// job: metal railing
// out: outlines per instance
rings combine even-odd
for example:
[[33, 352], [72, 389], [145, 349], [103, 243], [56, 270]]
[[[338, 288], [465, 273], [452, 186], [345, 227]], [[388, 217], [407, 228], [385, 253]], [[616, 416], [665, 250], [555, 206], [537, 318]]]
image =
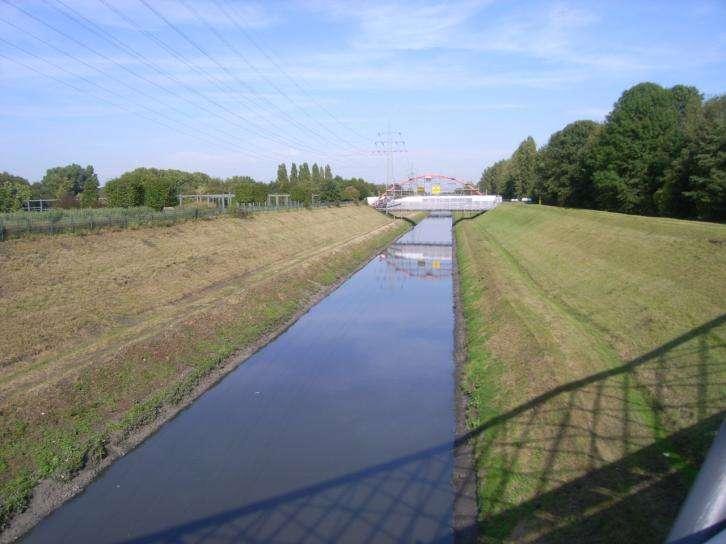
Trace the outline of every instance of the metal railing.
[[726, 541], [726, 422], [724, 420], [712, 445], [671, 531], [665, 544], [701, 544], [718, 535], [724, 536], [725, 540], [719, 540], [719, 542]]

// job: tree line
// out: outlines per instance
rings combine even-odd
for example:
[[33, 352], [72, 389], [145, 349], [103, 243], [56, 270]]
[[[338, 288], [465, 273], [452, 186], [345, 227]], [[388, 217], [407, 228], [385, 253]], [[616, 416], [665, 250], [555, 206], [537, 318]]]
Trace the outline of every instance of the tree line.
[[177, 205], [179, 194], [208, 194], [233, 193], [239, 203], [265, 203], [269, 194], [289, 194], [291, 199], [307, 204], [316, 200], [325, 202], [356, 201], [377, 193], [377, 187], [361, 178], [345, 178], [334, 176], [330, 165], [318, 166], [315, 162], [311, 167], [305, 162], [298, 167], [295, 163], [291, 163], [289, 176], [285, 163], [277, 167], [277, 178], [271, 183], [259, 182], [249, 176], [235, 176], [225, 179], [213, 177], [201, 172], [188, 172], [174, 169], [136, 168], [108, 181], [103, 188], [99, 188], [98, 178], [91, 165], [85, 167], [75, 164], [48, 169], [42, 180], [33, 184], [21, 177], [4, 172], [0, 173], [0, 212], [18, 211], [31, 199], [55, 199], [54, 207], [97, 207], [101, 205], [112, 207], [128, 207], [145, 206], [156, 209]]
[[49, 168], [40, 182], [31, 183], [22, 177], [5, 172], [0, 172], [0, 212], [8, 212], [20, 210], [28, 199], [57, 199], [61, 207], [94, 207], [98, 205], [99, 193], [99, 180], [92, 166], [83, 167], [75, 163], [69, 165]]
[[551, 135], [546, 145], [538, 149], [532, 137], [526, 138], [508, 159], [500, 160], [484, 170], [480, 182], [480, 190], [501, 195], [506, 199], [527, 197], [546, 204], [638, 214], [721, 221], [726, 219], [726, 94], [705, 100], [696, 87], [680, 85], [668, 88], [652, 83], [641, 83], [625, 91], [602, 123], [579, 119]]

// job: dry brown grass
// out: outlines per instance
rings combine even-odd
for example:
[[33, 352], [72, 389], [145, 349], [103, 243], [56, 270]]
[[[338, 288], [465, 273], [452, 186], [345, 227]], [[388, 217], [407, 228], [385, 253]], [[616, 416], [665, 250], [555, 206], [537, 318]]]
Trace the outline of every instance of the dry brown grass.
[[235, 350], [249, 344], [290, 317], [307, 300], [360, 263], [377, 248], [406, 227], [366, 207], [260, 214], [244, 219], [228, 218], [180, 224], [172, 227], [9, 241], [0, 245], [0, 274], [2, 281], [0, 344], [0, 500], [4, 514], [22, 507], [32, 483], [45, 476], [67, 477], [94, 457], [101, 456], [110, 432], [123, 432], [154, 417], [161, 403], [179, 401], [195, 380]]

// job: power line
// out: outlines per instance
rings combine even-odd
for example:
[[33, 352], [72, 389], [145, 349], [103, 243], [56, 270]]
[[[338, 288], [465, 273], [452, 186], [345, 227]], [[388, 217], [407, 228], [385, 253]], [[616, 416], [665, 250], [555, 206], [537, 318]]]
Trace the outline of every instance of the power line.
[[[182, 4], [203, 23], [206, 28], [211, 32], [224, 44], [230, 49], [251, 69], [259, 76], [265, 80], [275, 91], [296, 107], [305, 115], [318, 124], [325, 130], [331, 134], [337, 140], [349, 147], [356, 148], [353, 144], [340, 137], [323, 124], [321, 123], [304, 108], [294, 100], [282, 89], [255, 66], [248, 59], [236, 46], [224, 37], [217, 29], [210, 25], [202, 14], [185, 0], [177, 0]], [[335, 143], [331, 138], [311, 129], [306, 126], [301, 124], [285, 113], [286, 118], [301, 128], [317, 136], [322, 140], [331, 143]]]
[[376, 149], [374, 153], [386, 156], [385, 180], [387, 189], [395, 180], [395, 171], [394, 158], [396, 153], [406, 153], [405, 143], [401, 132], [397, 131], [392, 131], [390, 127], [386, 130], [378, 133], [379, 140], [375, 142]]
[[275, 55], [271, 48], [269, 54], [236, 20], [233, 16], [229, 16], [228, 12], [222, 6], [218, 0], [212, 0], [219, 10], [229, 17], [236, 27], [257, 50], [261, 53], [301, 92], [312, 101], [324, 112], [332, 119], [343, 128], [350, 132], [362, 141], [369, 142], [369, 138], [351, 127], [338, 118], [303, 88], [273, 57]]
[[[224, 86], [220, 80], [206, 71], [187, 60], [185, 56], [178, 52], [171, 46], [151, 32], [143, 30], [138, 30], [157, 45], [163, 49], [190, 69], [204, 78], [223, 93], [230, 93], [234, 96], [236, 96], [233, 90]], [[252, 125], [260, 132], [268, 131], [276, 138], [283, 141], [285, 145], [290, 145], [313, 152], [319, 151], [297, 138], [287, 135], [287, 131], [276, 123], [270, 123], [283, 132], [282, 134], [264, 127], [233, 111], [225, 107], [220, 105], [217, 101], [210, 98], [185, 84], [180, 83], [196, 95], [215, 104], [226, 111]], [[120, 18], [136, 29], [140, 26], [128, 16], [106, 0], [97, 0]], [[255, 104], [246, 97], [243, 97], [250, 103]]]
[[[41, 24], [81, 47], [93, 53], [103, 59], [113, 64], [135, 77], [165, 92], [170, 93], [189, 102], [192, 106], [199, 107], [182, 95], [166, 88], [112, 58], [34, 15], [23, 8], [12, 3], [8, 0], [0, 0]], [[230, 109], [216, 101], [209, 99], [216, 105], [228, 113], [255, 127], [259, 132], [259, 136], [274, 143], [281, 145], [299, 145], [290, 140], [276, 134], [244, 116]], [[138, 89], [92, 65], [58, 48], [39, 38], [34, 38], [101, 73], [113, 79], [128, 88], [143, 95], [148, 98], [167, 106], [164, 102], [153, 96], [143, 92]], [[234, 122], [209, 110], [204, 110], [243, 130], [249, 130], [247, 126]], [[188, 114], [177, 108], [172, 108], [186, 116]], [[19, 28], [12, 23], [4, 21], [12, 26]], [[269, 131], [273, 136], [267, 135]]]
[[[95, 66], [60, 48], [27, 30], [0, 17], [0, 21], [22, 32], [26, 35], [54, 50], [93, 70], [138, 94], [146, 98], [166, 106], [164, 102], [116, 77]], [[183, 125], [187, 125], [181, 121], [176, 120], [161, 112], [152, 109], [144, 104], [140, 104], [141, 107], [156, 115], [164, 118], [171, 122], [175, 122]], [[90, 84], [100, 88], [106, 92], [123, 99], [122, 95], [86, 78], [75, 75]], [[15, 44], [3, 39], [3, 42], [23, 52], [28, 55], [53, 65], [52, 63], [26, 50]], [[226, 134], [236, 140], [236, 136], [221, 129], [216, 129], [220, 132]], [[180, 112], [187, 117], [192, 118], [185, 111], [171, 107], [176, 111]], [[262, 159], [263, 155], [252, 153], [246, 151], [247, 154], [252, 156], [257, 155]], [[74, 76], [71, 72], [58, 68], [67, 73]], [[193, 130], [199, 130], [195, 127], [189, 127]]]
[[[141, 53], [104, 30], [61, 0], [54, 1], [64, 8], [51, 7], [85, 29], [139, 60], [154, 71], [225, 112], [241, 119], [247, 126], [238, 123], [191, 100], [183, 94], [162, 85], [58, 28], [7, 0], [1, 0], [30, 18], [75, 44], [148, 84], [188, 103], [192, 106], [235, 126], [247, 130], [252, 126], [258, 129], [258, 136], [277, 144], [290, 145], [320, 153], [349, 157], [344, 161], [333, 160], [328, 162], [348, 164], [352, 161], [363, 156], [358, 153], [351, 154], [323, 152], [304, 143], [295, 141], [290, 137], [283, 137], [228, 108], [168, 73]], [[152, 117], [143, 115], [128, 106], [101, 97], [100, 100], [169, 129], [180, 132], [206, 142], [210, 138], [249, 157], [268, 159], [271, 155], [253, 152], [236, 143], [239, 136], [217, 127], [209, 127], [228, 137], [229, 141], [215, 133], [210, 133], [140, 103], [135, 105], [150, 113]], [[0, 18], [1, 21], [63, 55], [96, 72], [146, 99], [166, 106], [188, 118], [194, 118], [186, 111], [170, 105], [162, 100], [69, 52], [64, 50], [9, 21]], [[18, 49], [27, 55], [59, 69], [64, 73], [123, 101], [128, 99], [114, 90], [68, 70], [59, 67], [47, 60], [4, 39], [3, 43]], [[217, 78], [187, 61], [185, 57], [147, 31], [141, 31], [160, 46], [197, 73], [201, 73], [219, 89], [225, 91]], [[34, 72], [58, 82], [80, 93], [88, 92], [57, 77], [45, 73], [29, 65], [3, 55], [7, 59]], [[225, 67], [214, 59], [200, 47], [195, 47], [226, 73], [245, 86], [250, 87], [240, 80]], [[144, 0], [139, 1], [181, 35], [187, 37], [167, 19]], [[127, 22], [138, 28], [137, 24], [105, 0], [98, 0]], [[244, 55], [204, 21], [206, 26], [244, 59]], [[189, 129], [190, 134], [156, 118], [157, 117]], [[294, 100], [281, 89], [268, 80], [281, 94], [301, 108]], [[309, 132], [309, 128], [295, 121], [296, 125]], [[258, 69], [246, 61], [259, 74]], [[257, 91], [251, 89], [254, 94], [258, 95]]]
[[[54, 7], [57, 11], [76, 23], [97, 35], [108, 42], [138, 59], [157, 73], [202, 99], [219, 108], [224, 110], [225, 108], [215, 100], [204, 95], [189, 85], [165, 71], [152, 61], [129, 45], [122, 42], [74, 9], [61, 0], [53, 0], [72, 13], [69, 13], [61, 9]], [[176, 91], [165, 87], [161, 88], [166, 92], [185, 101], [194, 107], [198, 108], [207, 113], [230, 123], [239, 128], [247, 129], [244, 125], [232, 122], [207, 108], [195, 103]], [[223, 130], [222, 132], [236, 139], [238, 137]], [[47, 4], [49, 0], [44, 0]], [[277, 141], [274, 143], [281, 143]]]
[[[159, 18], [177, 34], [225, 73], [243, 87], [259, 98], [290, 121], [304, 131], [310, 131], [317, 135], [317, 132], [303, 125], [292, 118], [285, 112], [254, 89], [211, 55], [205, 49], [168, 19], [167, 17], [155, 8], [146, 0], [138, 0]], [[320, 151], [310, 147], [310, 150], [320, 152]], [[254, 102], [250, 102], [255, 106]]]
[[[269, 78], [260, 70], [237, 48], [215, 29], [209, 26], [205, 20], [205, 25], [224, 43], [238, 55], [257, 75], [261, 77], [279, 94], [296, 107], [307, 117], [316, 123], [334, 138], [349, 147], [356, 149], [356, 145], [333, 131], [294, 99], [271, 79]], [[217, 8], [232, 24], [246, 35], [245, 31], [238, 23], [219, 3], [215, 1]], [[188, 9], [193, 10], [198, 16], [198, 11], [190, 7], [185, 0], [180, 0]], [[282, 71], [278, 66], [278, 70]]]
[[[112, 106], [123, 109], [146, 120], [164, 127], [170, 130], [181, 133], [208, 143], [211, 143], [204, 138], [200, 138], [196, 132], [188, 133], [183, 131], [179, 131], [178, 127], [174, 127], [164, 122], [137, 112], [122, 103], [118, 103], [101, 96], [95, 95], [95, 98]], [[74, 85], [65, 80], [43, 72], [34, 67], [0, 52], [0, 57], [25, 68], [43, 77], [48, 78], [77, 92], [84, 95], [88, 95], [88, 90]], [[74, 75], [61, 67], [53, 65], [49, 61], [45, 61], [66, 74]], [[75, 76], [88, 83], [93, 83], [82, 76]], [[17, 47], [1, 38], [4, 43]], [[239, 150], [230, 146], [235, 151]], [[246, 151], [243, 152], [249, 155]], [[254, 158], [254, 155], [250, 155]]]

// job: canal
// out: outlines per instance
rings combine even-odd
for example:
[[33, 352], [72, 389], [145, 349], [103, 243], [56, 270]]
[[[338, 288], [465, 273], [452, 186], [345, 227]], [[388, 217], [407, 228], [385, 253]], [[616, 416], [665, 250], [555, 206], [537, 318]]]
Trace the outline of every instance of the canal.
[[45, 519], [26, 538], [26, 542], [434, 542], [452, 541], [452, 445], [455, 430], [453, 340], [454, 325], [452, 274], [451, 217], [429, 217], [374, 259], [267, 346], [259, 351], [132, 452], [117, 461], [81, 494]]

